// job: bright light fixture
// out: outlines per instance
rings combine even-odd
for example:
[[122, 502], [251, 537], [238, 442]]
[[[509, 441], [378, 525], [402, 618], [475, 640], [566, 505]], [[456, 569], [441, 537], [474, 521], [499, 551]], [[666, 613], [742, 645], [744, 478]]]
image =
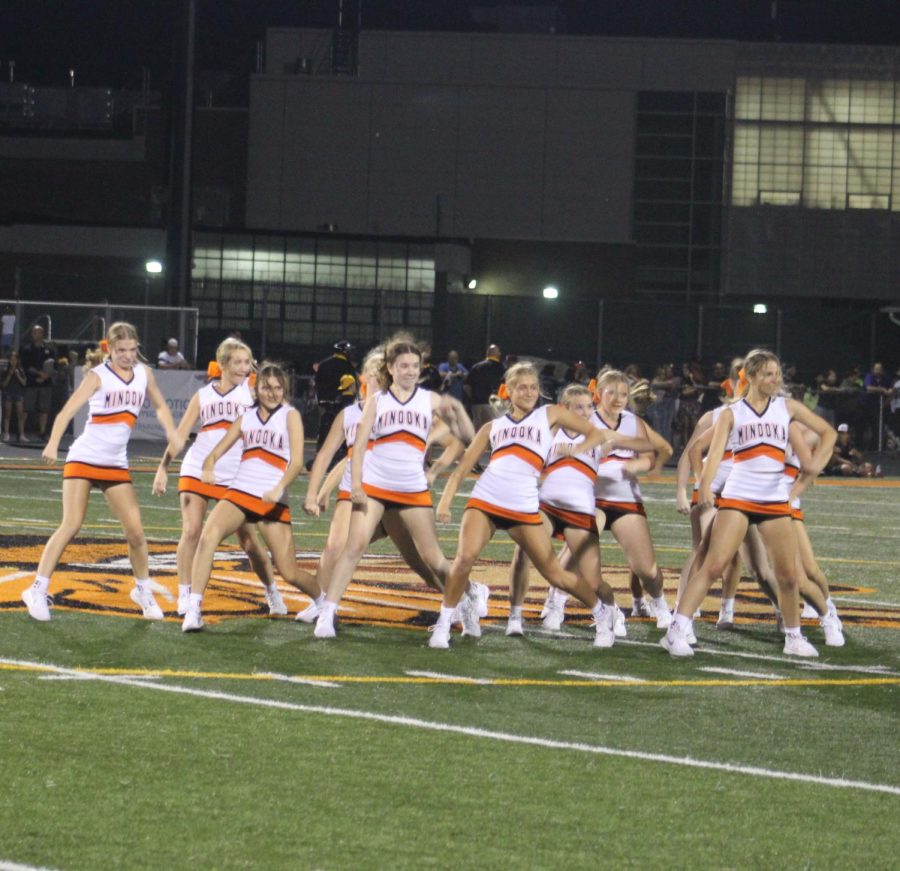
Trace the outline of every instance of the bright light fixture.
[[157, 260], [148, 260], [145, 264], [145, 268], [147, 272], [153, 274], [158, 274], [163, 272], [163, 266], [161, 262]]
[[471, 278], [468, 282], [467, 285], [468, 289], [474, 290], [477, 286], [477, 281], [475, 278]]
[[753, 305], [753, 312], [756, 314], [766, 314], [768, 310], [767, 305], [762, 303], [758, 303]]
[[559, 297], [559, 292], [557, 288], [553, 286], [546, 286], [543, 290], [543, 297], [546, 299], [555, 299]]

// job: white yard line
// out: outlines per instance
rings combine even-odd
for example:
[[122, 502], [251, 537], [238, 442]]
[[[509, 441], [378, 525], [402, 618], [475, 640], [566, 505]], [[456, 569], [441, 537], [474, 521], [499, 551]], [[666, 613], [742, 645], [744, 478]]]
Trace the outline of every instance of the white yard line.
[[341, 684], [335, 682], [301, 678], [294, 676], [277, 673], [262, 672], [261, 675], [265, 676], [277, 681], [323, 688], [340, 688]]
[[557, 673], [561, 675], [600, 681], [618, 681], [632, 683], [645, 683], [646, 681], [640, 678], [624, 675], [600, 673], [586, 672], [575, 670], [562, 670]]
[[0, 860], [0, 871], [54, 871], [44, 866], [34, 866], [22, 864], [4, 860]]
[[784, 680], [788, 676], [769, 673], [754, 672], [713, 667], [700, 667], [698, 670], [703, 672], [728, 675], [754, 679], [773, 680]]
[[0, 584], [12, 582], [19, 580], [23, 578], [30, 577], [32, 573], [28, 572], [13, 572], [13, 573], [0, 577]]
[[900, 796], [900, 786], [788, 771], [640, 751], [635, 751], [600, 745], [571, 742], [537, 736], [520, 735], [455, 724], [424, 720], [417, 718], [382, 714], [370, 711], [301, 704], [213, 691], [206, 691], [178, 685], [139, 681], [131, 678], [110, 676], [78, 671], [42, 663], [2, 660], [6, 663], [52, 671], [61, 674], [86, 674], [99, 682], [264, 708], [353, 719], [423, 730], [448, 733], [505, 743], [651, 762], [822, 786], [888, 794]]
[[436, 672], [426, 671], [418, 671], [406, 670], [405, 675], [413, 677], [419, 677], [457, 683], [462, 683], [482, 685], [492, 685], [494, 681], [487, 679], [479, 679], [466, 676], [459, 676]]

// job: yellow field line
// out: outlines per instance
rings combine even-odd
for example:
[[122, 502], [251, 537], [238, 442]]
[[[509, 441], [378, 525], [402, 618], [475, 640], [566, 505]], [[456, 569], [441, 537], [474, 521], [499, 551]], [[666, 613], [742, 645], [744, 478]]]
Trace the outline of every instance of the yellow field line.
[[[478, 686], [515, 687], [603, 687], [607, 688], [684, 687], [752, 687], [768, 686], [789, 687], [868, 686], [889, 686], [900, 685], [900, 677], [874, 677], [870, 678], [796, 678], [768, 679], [638, 680], [632, 681], [527, 679], [523, 678], [496, 678]], [[472, 678], [391, 676], [333, 675], [315, 675], [299, 674], [282, 676], [268, 673], [226, 673], [168, 669], [72, 668], [66, 670], [87, 675], [210, 679], [217, 680], [280, 681], [286, 677], [302, 681], [364, 684], [425, 685], [444, 685], [449, 684], [472, 685]], [[0, 663], [0, 670], [57, 673], [58, 667], [24, 664]]]

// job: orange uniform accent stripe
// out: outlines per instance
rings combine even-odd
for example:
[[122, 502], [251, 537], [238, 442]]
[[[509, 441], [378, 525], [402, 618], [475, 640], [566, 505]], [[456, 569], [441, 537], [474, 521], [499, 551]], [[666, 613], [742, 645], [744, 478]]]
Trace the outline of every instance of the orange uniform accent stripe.
[[720, 497], [718, 504], [718, 509], [735, 509], [746, 513], [770, 515], [773, 517], [784, 516], [790, 516], [791, 510], [789, 503], [785, 502], [762, 503], [731, 498], [726, 498]]
[[699, 490], [693, 490], [691, 496], [690, 502], [691, 506], [695, 506], [699, 504]]
[[567, 457], [553, 463], [547, 467], [549, 472], [564, 467], [573, 469], [581, 473], [593, 481], [596, 477], [596, 471], [583, 462], [573, 457]]
[[349, 491], [338, 489], [337, 500], [339, 502], [344, 501], [350, 501], [350, 495], [351, 495]]
[[271, 521], [285, 523], [290, 523], [291, 519], [290, 510], [288, 506], [281, 503], [266, 502], [261, 499], [234, 489], [228, 489], [223, 498], [228, 501], [266, 521]]
[[595, 516], [567, 510], [541, 502], [539, 509], [549, 516], [550, 516], [562, 521], [566, 524], [577, 528], [584, 529], [597, 533], [598, 531]]
[[130, 428], [134, 428], [137, 416], [130, 412], [118, 412], [107, 415], [93, 415], [90, 420], [91, 424], [103, 425], [123, 423], [127, 424]]
[[287, 468], [288, 462], [283, 458], [267, 451], [261, 448], [252, 448], [243, 453], [241, 459], [241, 463], [253, 459], [258, 459], [282, 471]]
[[802, 522], [804, 521], [804, 514], [802, 509], [797, 509], [791, 508], [791, 515], [792, 519]]
[[499, 449], [491, 454], [490, 461], [494, 460], [507, 455], [512, 455], [519, 458], [539, 471], [543, 469], [544, 461], [535, 453], [519, 445], [514, 444]]
[[432, 502], [431, 493], [427, 490], [419, 492], [408, 492], [394, 491], [380, 488], [369, 484], [363, 483], [363, 489], [366, 494], [381, 501], [413, 506], [432, 507]]
[[469, 498], [464, 510], [472, 508], [479, 510], [486, 514], [528, 525], [537, 525], [541, 523], [541, 519], [539, 513], [528, 513], [518, 512], [492, 504], [482, 500]]
[[643, 504], [638, 502], [618, 502], [596, 499], [595, 504], [596, 508], [603, 510], [609, 509], [624, 513], [646, 516], [646, 511]]
[[213, 430], [226, 429], [230, 428], [231, 422], [223, 420], [213, 423], [205, 425], [201, 427], [200, 432], [205, 432]]
[[63, 478], [83, 479], [99, 482], [131, 482], [130, 470], [113, 467], [97, 466], [80, 462], [72, 461], [64, 463]]
[[800, 470], [796, 467], [791, 465], [786, 465], [784, 471], [786, 476], [792, 479], [796, 479], [799, 475]]
[[785, 458], [785, 450], [766, 444], [760, 444], [735, 453], [733, 457], [735, 462], [741, 462], [764, 456], [769, 457], [779, 462], [783, 463]]
[[722, 461], [728, 460], [732, 460], [734, 455], [732, 450], [724, 450], [722, 457]]
[[367, 450], [372, 450], [375, 445], [380, 445], [395, 442], [403, 442], [411, 446], [420, 451], [424, 452], [426, 445], [425, 441], [419, 437], [404, 431], [400, 431], [368, 442]]
[[224, 485], [206, 484], [201, 480], [190, 476], [184, 475], [179, 477], [178, 488], [178, 492], [190, 492], [208, 498], [219, 500], [223, 498], [228, 488]]

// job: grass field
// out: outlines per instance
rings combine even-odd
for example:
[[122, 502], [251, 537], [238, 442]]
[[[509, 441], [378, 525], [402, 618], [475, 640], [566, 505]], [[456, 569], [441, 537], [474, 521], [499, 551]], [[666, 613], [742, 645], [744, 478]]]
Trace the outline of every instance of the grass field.
[[[746, 580], [740, 587], [736, 631], [716, 632], [717, 590], [705, 603], [696, 657], [673, 662], [657, 644], [661, 634], [650, 621], [628, 620], [629, 638], [607, 651], [593, 651], [586, 611], [573, 610], [560, 634], [542, 632], [537, 618], [544, 589], [535, 583], [526, 611], [532, 629], [523, 640], [505, 638], [505, 566], [513, 548], [499, 533], [475, 576], [492, 584], [491, 610], [482, 640], [456, 638], [450, 652], [430, 651], [425, 640], [439, 603], [381, 543], [361, 567], [345, 603], [338, 640], [317, 643], [309, 626], [266, 615], [260, 587], [239, 553], [222, 549], [205, 606], [208, 630], [185, 637], [175, 616], [155, 625], [138, 618], [127, 594], [131, 584], [121, 534], [100, 496], [94, 496], [82, 537], [67, 553], [51, 587], [57, 601], [48, 625], [28, 620], [18, 595], [32, 578], [41, 545], [60, 517], [60, 474], [15, 458], [0, 464], [0, 868], [24, 866], [63, 869], [180, 868], [548, 868], [895, 868], [899, 854], [898, 691], [900, 680], [900, 492], [896, 482], [820, 482], [805, 501], [808, 528], [845, 621], [846, 648], [826, 648], [819, 626], [809, 621], [806, 633], [822, 653], [818, 661], [787, 661], [768, 608]], [[689, 541], [688, 524], [674, 511], [672, 479], [643, 484], [670, 600]], [[136, 475], [156, 579], [174, 591], [174, 546], [180, 531], [177, 497], [151, 498], [151, 474]], [[328, 523], [303, 517], [294, 529], [303, 565], [313, 566]], [[622, 553], [604, 536], [604, 557], [621, 605], [630, 603]], [[456, 526], [439, 530], [447, 554], [454, 553]], [[292, 494], [298, 519], [305, 481]], [[306, 600], [284, 591], [293, 611]]]

